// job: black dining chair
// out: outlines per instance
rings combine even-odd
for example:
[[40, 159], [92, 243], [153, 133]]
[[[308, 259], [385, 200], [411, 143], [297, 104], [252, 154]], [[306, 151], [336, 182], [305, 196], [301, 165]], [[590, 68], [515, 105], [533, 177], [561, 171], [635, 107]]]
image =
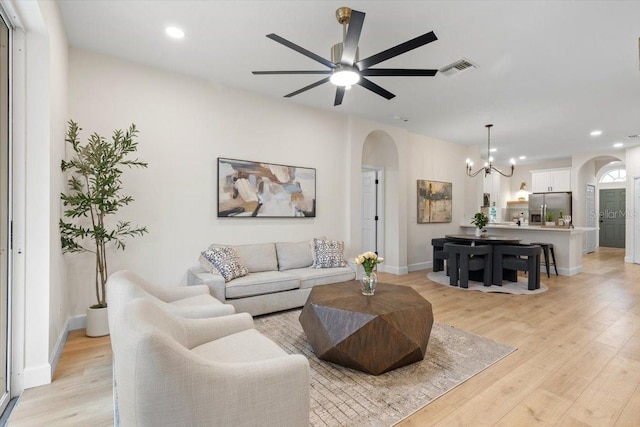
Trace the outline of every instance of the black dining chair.
[[515, 272], [515, 281], [517, 281], [517, 271], [526, 271], [528, 278], [528, 290], [540, 289], [540, 269], [539, 265], [540, 261], [541, 247], [536, 245], [499, 245], [494, 248], [493, 269], [493, 284], [501, 286], [504, 277], [506, 273], [505, 270]]
[[[444, 270], [444, 263], [448, 258], [449, 254], [444, 249], [444, 244], [451, 242], [451, 240], [446, 238], [435, 238], [431, 241], [433, 249], [432, 260], [433, 272], [438, 272]], [[447, 272], [448, 270], [448, 264], [447, 266]]]
[[459, 279], [460, 287], [464, 288], [468, 288], [469, 274], [470, 271], [478, 271], [483, 270], [483, 284], [486, 286], [491, 286], [492, 274], [492, 247], [489, 245], [471, 246], [452, 243], [445, 243], [444, 250], [449, 253], [448, 265], [450, 280], [450, 285], [457, 286]]

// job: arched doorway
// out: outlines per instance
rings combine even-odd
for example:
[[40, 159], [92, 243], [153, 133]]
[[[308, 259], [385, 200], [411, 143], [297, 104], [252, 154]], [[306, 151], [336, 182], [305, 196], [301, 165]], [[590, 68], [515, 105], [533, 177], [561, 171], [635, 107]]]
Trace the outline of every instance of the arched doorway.
[[[399, 223], [399, 193], [397, 189], [399, 185], [399, 157], [395, 142], [386, 131], [377, 130], [369, 133], [363, 144], [361, 158], [361, 183], [361, 219], [360, 223], [361, 235], [361, 251], [374, 251], [383, 257], [388, 258], [386, 249], [394, 246], [399, 243], [399, 237], [396, 227], [391, 226]], [[385, 264], [381, 264], [378, 268], [385, 272]]]
[[[610, 155], [598, 155], [585, 160], [578, 168], [577, 185], [574, 189], [574, 197], [577, 203], [577, 210], [573, 216], [575, 225], [596, 228], [585, 232], [583, 242], [583, 252], [593, 252], [603, 243], [608, 246], [624, 247], [625, 225], [625, 220], [618, 215], [614, 217], [603, 215], [603, 211], [621, 212], [624, 217], [626, 183], [619, 181], [620, 174], [624, 176], [626, 169], [623, 158]], [[607, 233], [604, 242], [602, 232]], [[612, 239], [619, 241], [612, 244]], [[603, 200], [603, 193], [606, 200]]]

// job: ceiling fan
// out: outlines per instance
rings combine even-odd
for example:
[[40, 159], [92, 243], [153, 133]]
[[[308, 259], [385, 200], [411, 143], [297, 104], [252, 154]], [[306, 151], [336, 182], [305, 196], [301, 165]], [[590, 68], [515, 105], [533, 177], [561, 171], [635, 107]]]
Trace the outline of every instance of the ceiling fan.
[[359, 61], [359, 53], [358, 44], [364, 21], [365, 13], [341, 6], [336, 12], [336, 18], [343, 27], [343, 42], [335, 44], [331, 50], [331, 61], [324, 58], [289, 41], [273, 33], [265, 36], [312, 59], [329, 68], [328, 70], [252, 71], [254, 75], [324, 74], [329, 76], [284, 96], [291, 97], [328, 82], [337, 86], [334, 106], [341, 105], [346, 91], [355, 83], [387, 99], [393, 99], [395, 95], [369, 80], [367, 77], [380, 76], [435, 76], [438, 70], [432, 69], [369, 68], [382, 62], [437, 40], [437, 35], [432, 31], [366, 58]]

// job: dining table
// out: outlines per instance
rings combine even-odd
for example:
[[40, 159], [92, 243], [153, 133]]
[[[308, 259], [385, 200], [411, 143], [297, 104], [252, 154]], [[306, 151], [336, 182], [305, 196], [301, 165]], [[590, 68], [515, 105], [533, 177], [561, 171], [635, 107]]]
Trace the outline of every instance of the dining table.
[[481, 244], [497, 245], [512, 244], [519, 244], [522, 239], [514, 236], [490, 236], [481, 237], [469, 234], [450, 234], [445, 236], [445, 238], [462, 243]]
[[[480, 245], [488, 245], [492, 246], [501, 245], [520, 244], [521, 238], [513, 236], [494, 236], [490, 235], [483, 237], [470, 234], [449, 234], [444, 236], [453, 243], [468, 244], [473, 246]], [[513, 270], [503, 270], [503, 278], [508, 281], [515, 282], [517, 281], [517, 271]], [[469, 278], [476, 281], [482, 281], [482, 271], [469, 271]], [[495, 268], [495, 266], [489, 266], [489, 268]], [[498, 283], [493, 283], [496, 285], [502, 285]]]

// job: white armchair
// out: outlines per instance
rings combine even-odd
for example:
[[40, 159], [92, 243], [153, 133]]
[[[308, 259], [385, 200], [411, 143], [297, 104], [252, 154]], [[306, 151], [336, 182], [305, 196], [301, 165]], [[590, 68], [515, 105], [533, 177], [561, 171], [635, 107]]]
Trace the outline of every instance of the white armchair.
[[115, 360], [115, 379], [118, 384], [120, 422], [122, 426], [286, 426], [309, 426], [309, 365], [305, 356], [288, 354], [272, 341], [255, 330], [251, 316], [245, 313], [206, 319], [187, 319], [173, 316], [146, 299], [135, 299], [125, 306], [116, 320], [114, 348]]
[[126, 270], [122, 270], [111, 274], [107, 282], [108, 319], [110, 331], [113, 331], [113, 326], [118, 313], [125, 304], [135, 298], [147, 298], [164, 310], [181, 317], [190, 318], [201, 318], [222, 316], [236, 313], [234, 307], [229, 304], [224, 304], [210, 295], [209, 289], [207, 285], [195, 286], [179, 286], [168, 288], [153, 285], [132, 272]]

